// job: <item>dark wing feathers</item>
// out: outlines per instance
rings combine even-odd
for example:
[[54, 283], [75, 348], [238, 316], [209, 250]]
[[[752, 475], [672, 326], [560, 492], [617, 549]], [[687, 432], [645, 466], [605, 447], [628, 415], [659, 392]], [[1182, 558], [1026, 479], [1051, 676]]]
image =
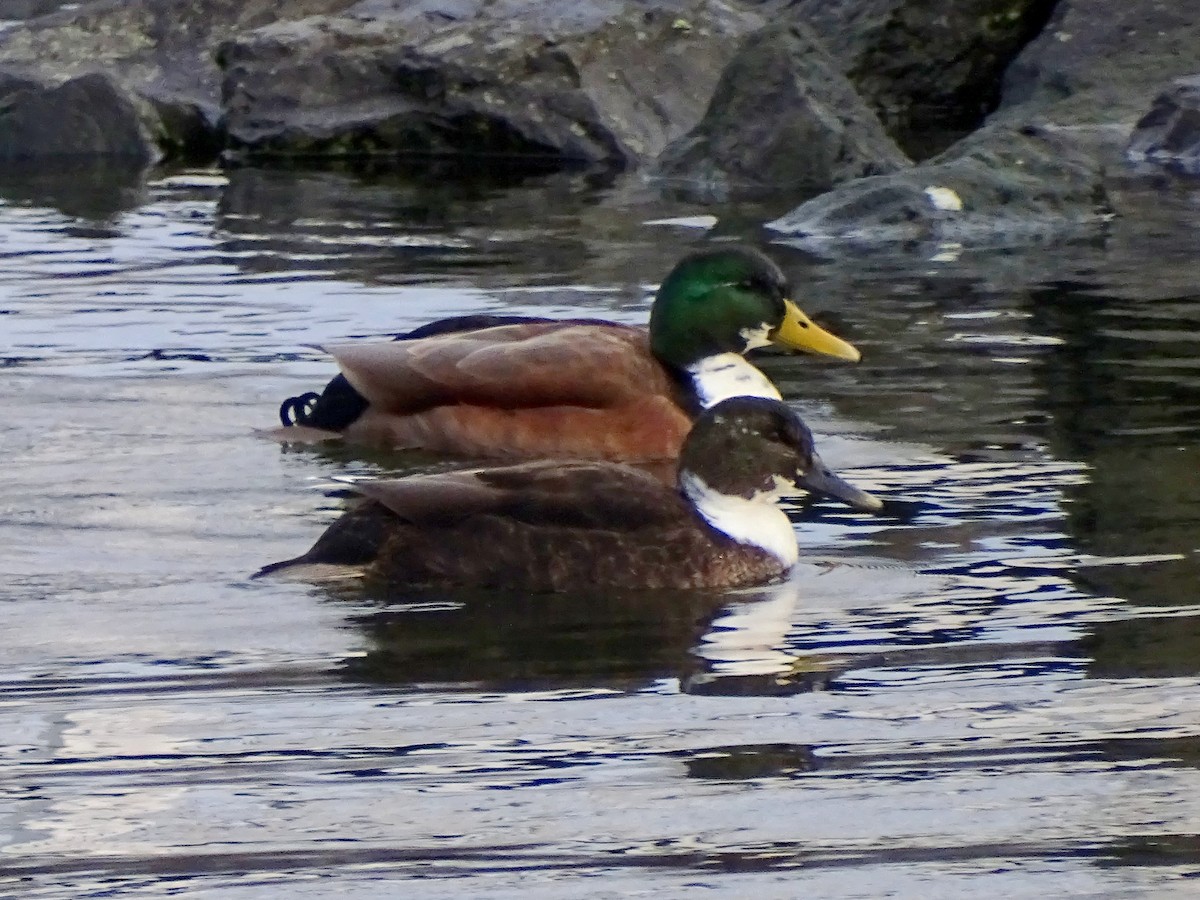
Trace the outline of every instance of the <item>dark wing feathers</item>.
[[423, 324], [407, 332], [396, 335], [395, 340], [416, 340], [448, 334], [458, 333], [505, 326], [535, 324], [569, 324], [606, 326], [614, 324], [604, 319], [586, 318], [558, 319], [549, 317], [480, 313], [448, 317]]
[[528, 465], [487, 470], [480, 473], [480, 479], [509, 492], [502, 514], [528, 524], [628, 531], [648, 526], [674, 523], [688, 519], [688, 508], [675, 489], [667, 486], [648, 472], [618, 464], [599, 462], [544, 462]]
[[642, 527], [679, 521], [687, 517], [687, 507], [674, 489], [667, 487], [650, 474], [625, 466], [601, 462], [556, 462], [544, 461], [515, 466], [418, 476], [388, 481], [366, 482], [355, 486], [367, 497], [381, 504], [403, 521], [414, 524], [454, 524], [476, 515], [494, 515], [531, 525], [609, 529], [627, 531]]

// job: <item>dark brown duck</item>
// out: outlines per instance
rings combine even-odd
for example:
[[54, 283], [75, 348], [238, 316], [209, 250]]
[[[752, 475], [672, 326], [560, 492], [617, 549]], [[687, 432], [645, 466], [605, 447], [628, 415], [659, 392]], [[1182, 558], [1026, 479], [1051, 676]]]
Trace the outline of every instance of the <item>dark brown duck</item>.
[[548, 461], [356, 484], [366, 499], [331, 526], [303, 556], [264, 567], [257, 575], [310, 564], [362, 565], [370, 582], [392, 586], [479, 586], [541, 591], [570, 591], [593, 587], [636, 588], [724, 588], [762, 583], [784, 574], [799, 558], [792, 523], [774, 501], [801, 488], [836, 498], [863, 511], [879, 511], [881, 501], [841, 480], [824, 466], [801, 419], [780, 401], [756, 397], [734, 397], [705, 410], [684, 442], [674, 489], [639, 469], [617, 463]]

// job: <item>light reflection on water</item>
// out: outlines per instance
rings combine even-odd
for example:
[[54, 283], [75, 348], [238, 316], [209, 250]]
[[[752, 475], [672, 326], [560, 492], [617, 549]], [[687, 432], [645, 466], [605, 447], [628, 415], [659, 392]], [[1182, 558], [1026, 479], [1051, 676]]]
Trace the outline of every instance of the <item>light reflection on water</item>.
[[245, 580], [263, 562], [295, 554], [340, 510], [343, 487], [331, 478], [440, 465], [432, 459], [280, 447], [256, 437], [283, 397], [316, 387], [330, 372], [321, 341], [399, 331], [439, 315], [492, 310], [645, 319], [649, 288], [701, 233], [686, 222], [704, 210], [652, 198], [634, 180], [606, 183], [581, 174], [494, 182], [241, 171], [199, 172], [59, 196], [46, 179], [0, 185], [0, 313], [4, 479], [0, 483], [0, 729], [0, 870], [26, 897], [108, 895], [181, 888], [224, 895], [377, 894], [381, 884], [419, 879], [425, 895], [558, 896], [602, 886], [613, 894], [704, 889], [725, 895], [922, 896], [980, 891], [1020, 896], [1183, 896], [1200, 869], [1196, 770], [1200, 755], [1196, 452], [1200, 266], [1175, 237], [1192, 218], [1187, 193], [1145, 197], [1146, 220], [1097, 244], [1032, 251], [817, 259], [777, 247], [810, 310], [821, 309], [867, 353], [861, 366], [773, 357], [763, 363], [814, 427], [825, 459], [860, 485], [906, 504], [904, 514], [877, 520], [822, 504], [795, 507], [804, 561], [785, 583], [728, 595], [612, 595], [560, 598], [449, 594], [365, 597], [351, 588]]

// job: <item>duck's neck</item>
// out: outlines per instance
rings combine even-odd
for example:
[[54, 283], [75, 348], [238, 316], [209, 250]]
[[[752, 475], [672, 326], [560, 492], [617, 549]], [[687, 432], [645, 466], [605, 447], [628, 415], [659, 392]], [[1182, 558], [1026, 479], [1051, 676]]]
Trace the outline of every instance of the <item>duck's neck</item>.
[[739, 543], [756, 547], [774, 556], [787, 568], [798, 562], [798, 545], [791, 522], [773, 500], [783, 494], [784, 490], [757, 493], [749, 499], [722, 493], [711, 487], [700, 477], [689, 471], [683, 471], [679, 478], [680, 488], [707, 524]]
[[685, 367], [701, 409], [706, 409], [725, 399], [736, 396], [758, 396], [777, 400], [782, 399], [778, 390], [765, 375], [738, 353], [726, 352], [705, 357]]

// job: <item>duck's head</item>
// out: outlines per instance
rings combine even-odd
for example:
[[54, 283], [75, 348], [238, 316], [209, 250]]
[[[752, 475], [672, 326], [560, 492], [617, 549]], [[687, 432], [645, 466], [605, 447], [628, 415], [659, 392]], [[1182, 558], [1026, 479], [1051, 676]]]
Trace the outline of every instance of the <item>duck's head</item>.
[[700, 415], [685, 441], [679, 460], [680, 485], [685, 494], [695, 499], [698, 489], [729, 499], [754, 502], [769, 501], [790, 493], [797, 487], [839, 500], [860, 511], [879, 512], [884, 506], [879, 499], [847, 483], [826, 467], [815, 449], [811, 432], [797, 414], [780, 401], [758, 397], [735, 397], [720, 402]]
[[861, 358], [858, 349], [814, 324], [789, 297], [789, 285], [780, 268], [762, 253], [742, 246], [701, 251], [684, 257], [660, 285], [652, 307], [649, 326], [651, 346], [656, 358], [683, 370], [708, 357], [731, 352], [740, 354], [769, 344], [831, 356], [855, 362]]

